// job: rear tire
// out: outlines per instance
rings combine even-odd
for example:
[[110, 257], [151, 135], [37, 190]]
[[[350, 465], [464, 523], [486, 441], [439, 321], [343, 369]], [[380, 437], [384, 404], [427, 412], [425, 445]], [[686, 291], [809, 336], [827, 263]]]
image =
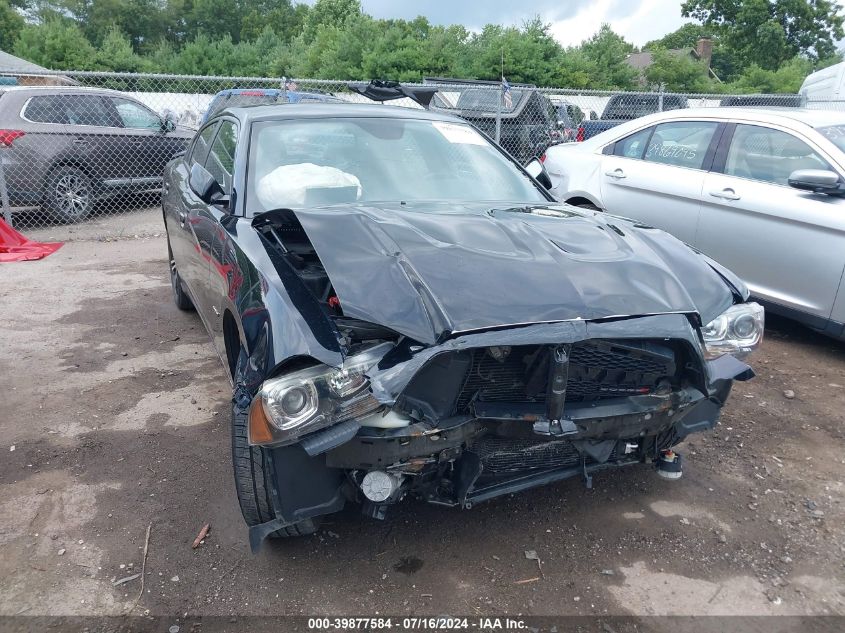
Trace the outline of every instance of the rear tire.
[[[252, 526], [267, 522], [275, 518], [270, 485], [271, 478], [264, 448], [249, 446], [247, 432], [247, 411], [233, 403], [232, 434], [232, 454], [236, 489], [241, 512], [247, 525]], [[300, 521], [269, 534], [271, 538], [283, 538], [310, 535], [317, 531], [319, 524], [319, 517]]]
[[191, 311], [195, 309], [191, 300], [184, 289], [184, 285], [179, 274], [172, 252], [168, 237], [168, 258], [169, 264], [171, 285], [175, 304], [180, 310], [187, 311]]
[[91, 180], [79, 167], [72, 165], [63, 165], [56, 168], [48, 175], [45, 186], [44, 205], [49, 212], [59, 221], [66, 224], [72, 224], [83, 220], [89, 216], [92, 210], [94, 202], [94, 193]]

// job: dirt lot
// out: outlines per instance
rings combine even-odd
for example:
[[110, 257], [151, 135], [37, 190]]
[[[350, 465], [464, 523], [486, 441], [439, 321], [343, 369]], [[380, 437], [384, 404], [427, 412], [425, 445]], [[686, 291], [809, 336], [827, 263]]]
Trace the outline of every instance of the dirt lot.
[[[150, 214], [143, 231], [115, 241], [92, 241], [84, 233], [44, 261], [1, 266], [0, 308], [0, 615], [119, 615], [131, 611], [141, 588], [139, 578], [114, 586], [114, 581], [140, 573], [146, 528], [151, 525], [145, 589], [132, 613], [137, 615], [358, 614], [845, 614], [845, 496], [845, 346], [773, 318], [763, 348], [753, 360], [759, 378], [738, 386], [717, 430], [682, 445], [687, 470], [681, 482], [664, 482], [646, 467], [597, 474], [593, 491], [574, 480], [460, 511], [407, 502], [381, 523], [362, 518], [354, 507], [331, 519], [316, 536], [266, 545], [258, 555], [251, 555], [234, 491], [229, 454], [228, 383], [197, 316], [177, 311], [171, 300], [165, 257], [166, 245]], [[211, 523], [212, 533], [196, 551], [190, 545], [203, 523]], [[525, 550], [536, 550], [542, 564], [542, 576]]]

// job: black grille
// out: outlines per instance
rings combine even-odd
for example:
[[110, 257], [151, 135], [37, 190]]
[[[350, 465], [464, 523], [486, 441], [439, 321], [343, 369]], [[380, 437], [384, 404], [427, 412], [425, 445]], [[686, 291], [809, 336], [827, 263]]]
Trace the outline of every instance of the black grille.
[[[570, 351], [569, 373], [566, 402], [582, 402], [635, 394], [649, 393], [661, 378], [673, 377], [675, 373], [674, 351], [664, 343], [589, 341], [573, 345]], [[549, 346], [517, 346], [510, 348], [481, 348], [472, 350], [472, 360], [457, 402], [458, 412], [467, 412], [471, 402], [544, 403], [546, 395], [550, 354], [553, 348]]]
[[[531, 439], [518, 439], [487, 437], [482, 437], [472, 444], [469, 450], [478, 455], [483, 466], [483, 473], [492, 475], [527, 471], [575, 467], [580, 466], [580, 456], [572, 443], [566, 440], [539, 441]], [[609, 459], [614, 462], [617, 458], [615, 447]], [[589, 457], [587, 463], [594, 463]]]

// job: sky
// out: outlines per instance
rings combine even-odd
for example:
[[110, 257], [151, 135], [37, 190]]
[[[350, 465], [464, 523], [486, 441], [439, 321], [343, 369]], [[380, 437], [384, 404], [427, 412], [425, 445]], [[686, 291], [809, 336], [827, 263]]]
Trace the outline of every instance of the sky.
[[605, 21], [617, 32], [635, 45], [640, 46], [679, 28], [687, 20], [681, 17], [681, 0], [534, 0], [530, 2], [520, 2], [513, 0], [362, 0], [362, 10], [376, 18], [398, 18], [411, 19], [421, 14], [435, 24], [462, 24], [472, 30], [479, 30], [485, 24], [520, 25], [538, 13], [546, 23], [551, 23], [553, 36], [564, 46], [575, 45], [594, 34]]

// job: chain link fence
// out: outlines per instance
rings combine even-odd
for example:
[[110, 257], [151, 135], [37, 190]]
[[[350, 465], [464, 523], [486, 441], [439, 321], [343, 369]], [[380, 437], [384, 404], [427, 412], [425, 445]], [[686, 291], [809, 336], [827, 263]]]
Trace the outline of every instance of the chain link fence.
[[[205, 119], [227, 106], [263, 103], [339, 102], [373, 103], [350, 88], [349, 82], [300, 79], [291, 80], [248, 77], [220, 77], [81, 72], [44, 72], [24, 75], [0, 69], [0, 202], [6, 223], [42, 238], [106, 237], [162, 231], [159, 200], [164, 166], [176, 154], [184, 150]], [[811, 107], [840, 110], [839, 102], [804, 103], [798, 95], [700, 95], [657, 92], [627, 93], [544, 88], [514, 84], [504, 91], [498, 82], [427, 79], [420, 85], [437, 88], [428, 108], [460, 116], [494, 139], [523, 164], [554, 144], [580, 141], [622, 122], [657, 111], [691, 107], [743, 106]], [[387, 102], [396, 106], [423, 108], [421, 104], [407, 97]]]

